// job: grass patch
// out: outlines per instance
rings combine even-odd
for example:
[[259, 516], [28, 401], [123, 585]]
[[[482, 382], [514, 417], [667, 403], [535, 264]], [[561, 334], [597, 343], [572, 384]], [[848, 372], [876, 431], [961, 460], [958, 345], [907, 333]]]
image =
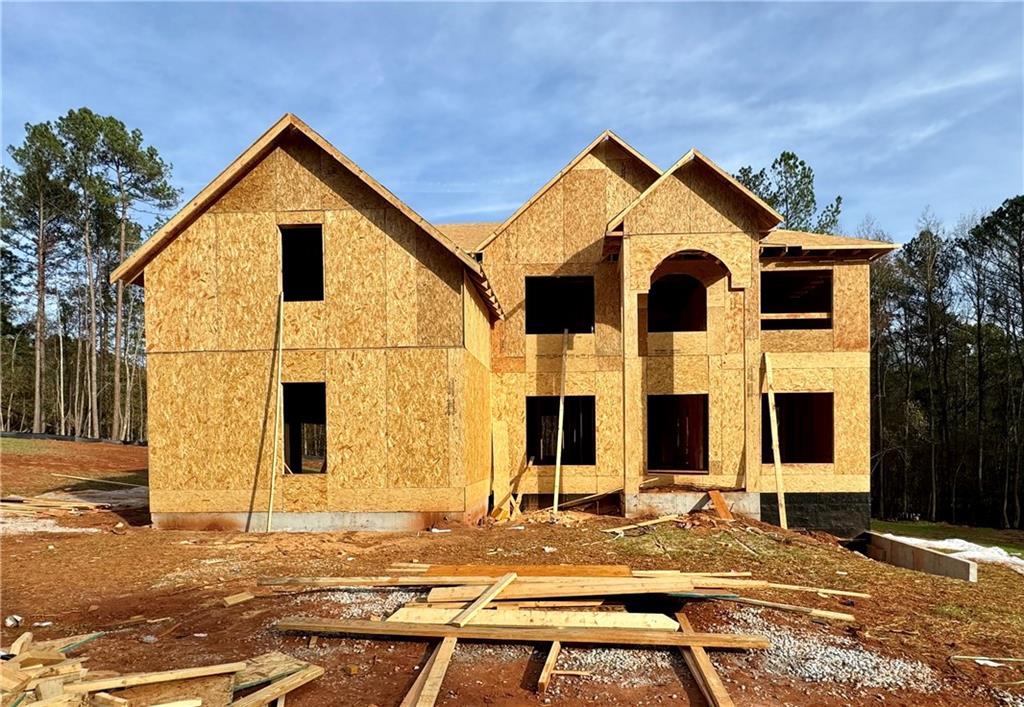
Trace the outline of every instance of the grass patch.
[[957, 538], [981, 545], [999, 547], [1012, 554], [1024, 556], [1024, 531], [994, 529], [954, 525], [921, 521], [888, 521], [872, 520], [871, 527], [872, 531], [925, 539], [940, 540]]

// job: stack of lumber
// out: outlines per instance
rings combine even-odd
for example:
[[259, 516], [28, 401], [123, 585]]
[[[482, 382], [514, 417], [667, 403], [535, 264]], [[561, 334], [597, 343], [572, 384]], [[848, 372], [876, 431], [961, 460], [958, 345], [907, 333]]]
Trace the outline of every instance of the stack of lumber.
[[142, 705], [160, 705], [167, 707], [233, 706], [252, 707], [271, 704], [295, 689], [319, 677], [324, 672], [322, 668], [277, 652], [269, 653], [244, 661], [153, 672], [122, 674], [111, 671], [94, 671], [84, 667], [87, 657], [72, 657], [68, 654], [100, 636], [102, 632], [49, 641], [34, 642], [31, 633], [25, 632], [2, 652], [14, 656], [0, 663], [0, 703], [5, 707], [50, 707], [55, 705], [136, 707]]
[[0, 511], [16, 514], [50, 514], [56, 511], [72, 511], [93, 510], [106, 507], [107, 504], [100, 504], [81, 501], [70, 501], [38, 497], [7, 496], [0, 499]]
[[780, 603], [739, 595], [738, 591], [776, 590], [814, 593], [825, 598], [833, 596], [869, 597], [859, 592], [775, 583], [752, 578], [749, 572], [687, 572], [675, 570], [634, 570], [624, 565], [432, 565], [416, 563], [395, 563], [387, 575], [368, 577], [291, 577], [263, 579], [258, 583], [277, 587], [362, 588], [422, 587], [429, 591], [426, 597], [408, 602], [385, 620], [342, 620], [302, 617], [287, 618], [277, 623], [278, 630], [311, 635], [374, 636], [438, 641], [432, 654], [402, 705], [433, 705], [458, 640], [539, 643], [548, 645], [548, 654], [537, 687], [542, 693], [556, 676], [580, 673], [555, 669], [562, 644], [669, 647], [680, 650], [711, 705], [733, 704], [707, 657], [707, 650], [743, 650], [768, 648], [768, 640], [759, 636], [699, 632], [694, 630], [681, 610], [673, 614], [627, 611], [625, 597], [635, 609], [646, 595], [685, 601], [723, 600], [807, 614], [816, 619], [852, 621], [854, 617], [847, 613]]

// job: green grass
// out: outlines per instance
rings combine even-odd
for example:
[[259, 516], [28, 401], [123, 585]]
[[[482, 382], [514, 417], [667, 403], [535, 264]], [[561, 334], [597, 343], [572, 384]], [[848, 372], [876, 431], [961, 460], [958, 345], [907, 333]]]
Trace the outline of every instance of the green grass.
[[873, 531], [926, 539], [938, 540], [956, 538], [961, 539], [981, 545], [1001, 547], [1009, 553], [1024, 556], [1024, 531], [994, 529], [954, 525], [921, 521], [901, 521], [897, 522], [889, 521], [872, 520], [871, 527]]

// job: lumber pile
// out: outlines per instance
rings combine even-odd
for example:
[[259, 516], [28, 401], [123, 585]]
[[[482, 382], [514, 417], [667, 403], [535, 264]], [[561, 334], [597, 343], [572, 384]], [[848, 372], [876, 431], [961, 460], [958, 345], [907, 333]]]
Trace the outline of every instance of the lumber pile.
[[152, 672], [122, 674], [112, 671], [91, 670], [85, 666], [88, 657], [70, 655], [92, 640], [102, 636], [103, 632], [47, 641], [34, 641], [31, 633], [26, 631], [1, 651], [11, 658], [0, 663], [0, 703], [5, 707], [20, 707], [64, 705], [83, 707], [155, 705], [183, 707], [198, 707], [203, 704], [239, 705], [249, 707], [271, 704], [293, 690], [323, 674], [323, 668], [278, 652], [267, 653], [250, 660]]
[[[260, 579], [259, 583], [279, 588], [294, 587], [370, 588], [419, 587], [429, 590], [426, 597], [408, 602], [384, 620], [345, 620], [309, 617], [290, 617], [276, 623], [277, 630], [311, 636], [357, 636], [436, 641], [433, 652], [401, 705], [433, 705], [459, 640], [542, 644], [548, 651], [536, 690], [543, 693], [558, 676], [587, 677], [579, 671], [559, 671], [557, 665], [562, 645], [655, 646], [679, 649], [710, 705], [733, 705], [708, 656], [708, 650], [755, 650], [769, 647], [768, 639], [760, 636], [696, 631], [682, 611], [687, 602], [719, 600], [805, 614], [816, 620], [853, 621], [849, 613], [774, 602], [738, 594], [763, 590], [816, 593], [822, 599], [870, 596], [861, 592], [775, 583], [751, 577], [751, 572], [688, 572], [673, 570], [633, 570], [624, 565], [433, 565], [417, 563], [394, 563], [386, 575], [369, 577], [289, 577]], [[634, 610], [653, 596], [662, 609], [674, 599], [679, 606], [675, 613], [643, 612]]]
[[70, 501], [37, 497], [6, 496], [0, 499], [0, 511], [20, 515], [54, 515], [62, 511], [87, 511], [105, 508], [109, 505], [80, 501]]

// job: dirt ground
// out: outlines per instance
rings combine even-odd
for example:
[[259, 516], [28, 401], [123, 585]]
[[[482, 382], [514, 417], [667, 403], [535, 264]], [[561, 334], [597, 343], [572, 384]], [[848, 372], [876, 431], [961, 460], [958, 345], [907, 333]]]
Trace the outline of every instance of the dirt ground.
[[[323, 638], [312, 648], [307, 637], [277, 633], [273, 623], [286, 616], [367, 618], [388, 613], [410, 597], [408, 592], [275, 590], [256, 584], [260, 577], [381, 574], [391, 562], [527, 564], [564, 563], [627, 564], [634, 568], [697, 571], [751, 570], [758, 579], [869, 592], [872, 599], [853, 599], [779, 590], [744, 591], [747, 596], [855, 614], [856, 623], [814, 623], [804, 616], [719, 602], [692, 602], [685, 609], [697, 630], [728, 630], [730, 625], [766, 624], [782, 651], [819, 643], [857, 648], [848, 668], [864, 665], [859, 681], [830, 668], [820, 680], [759, 653], [712, 653], [726, 686], [740, 705], [967, 705], [1024, 704], [1023, 686], [999, 685], [1024, 679], [1024, 669], [984, 667], [949, 656], [1024, 657], [1024, 577], [1000, 567], [981, 566], [977, 585], [882, 565], [842, 548], [829, 535], [789, 533], [758, 523], [718, 524], [706, 516], [690, 529], [667, 523], [617, 538], [599, 530], [624, 523], [622, 519], [573, 513], [571, 525], [525, 522], [521, 526], [457, 527], [446, 533], [347, 533], [243, 534], [231, 532], [158, 531], [149, 527], [145, 512], [60, 514], [56, 531], [0, 534], [0, 611], [50, 626], [30, 628], [39, 640], [105, 629], [109, 633], [84, 647], [91, 670], [148, 671], [240, 660], [276, 649], [325, 667], [326, 675], [289, 695], [289, 705], [398, 705], [430, 650], [426, 642]], [[560, 704], [704, 704], [695, 684], [676, 652], [659, 650], [584, 650], [566, 658], [594, 671], [591, 677], [558, 677], [546, 696], [534, 693], [546, 647], [460, 643], [441, 690], [440, 704], [499, 705]], [[15, 444], [4, 438], [1, 482], [4, 496], [75, 487], [76, 482], [49, 476], [49, 472], [113, 479], [144, 479], [145, 448], [62, 442]], [[924, 664], [890, 686], [860, 687], [872, 671]], [[222, 607], [221, 597], [241, 591], [252, 591], [258, 598], [229, 608]], [[23, 629], [2, 629], [2, 644], [7, 645]], [[858, 663], [863, 652], [877, 662]], [[136, 615], [149, 622], [126, 625]], [[643, 610], [675, 610], [667, 605]]]

